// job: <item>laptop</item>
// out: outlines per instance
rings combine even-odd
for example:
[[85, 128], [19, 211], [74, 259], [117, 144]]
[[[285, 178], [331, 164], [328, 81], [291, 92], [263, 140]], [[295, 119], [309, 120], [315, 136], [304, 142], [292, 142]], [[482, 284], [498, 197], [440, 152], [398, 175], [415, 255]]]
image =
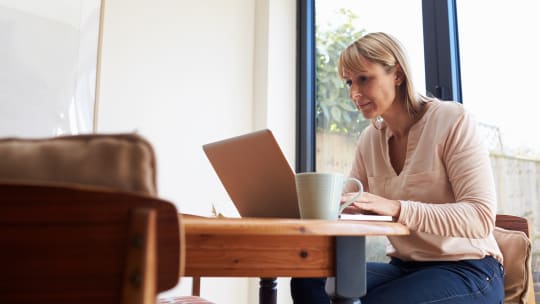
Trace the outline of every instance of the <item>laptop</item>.
[[[270, 130], [265, 129], [259, 131], [203, 145], [203, 149], [218, 176], [236, 207], [240, 217], [300, 218], [297, 199], [295, 179], [295, 174]], [[342, 214], [340, 219], [347, 220], [392, 221], [392, 216], [360, 214]]]
[[240, 216], [245, 217], [299, 218], [300, 218], [298, 207], [295, 184], [295, 174], [270, 130], [262, 130], [223, 140], [203, 145], [203, 149], [223, 185], [237, 209]]

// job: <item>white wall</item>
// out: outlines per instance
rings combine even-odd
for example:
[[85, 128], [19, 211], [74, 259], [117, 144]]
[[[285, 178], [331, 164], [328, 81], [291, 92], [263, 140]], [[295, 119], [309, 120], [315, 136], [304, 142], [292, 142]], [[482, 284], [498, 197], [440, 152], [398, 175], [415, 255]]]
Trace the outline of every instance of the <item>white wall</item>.
[[[290, 162], [294, 164], [295, 67], [295, 1], [285, 0], [113, 0], [107, 0], [105, 13], [99, 100], [98, 132], [137, 132], [144, 136], [155, 146], [158, 162], [158, 186], [161, 197], [173, 201], [182, 212], [205, 215], [210, 215], [212, 202], [230, 200], [204, 155], [200, 146], [209, 142], [267, 127], [273, 130]], [[257, 279], [206, 278], [202, 282], [202, 296], [220, 303], [255, 303], [257, 298]], [[288, 279], [281, 279], [278, 286], [278, 303], [289, 303]], [[189, 294], [190, 279], [183, 279], [179, 287], [167, 294]]]

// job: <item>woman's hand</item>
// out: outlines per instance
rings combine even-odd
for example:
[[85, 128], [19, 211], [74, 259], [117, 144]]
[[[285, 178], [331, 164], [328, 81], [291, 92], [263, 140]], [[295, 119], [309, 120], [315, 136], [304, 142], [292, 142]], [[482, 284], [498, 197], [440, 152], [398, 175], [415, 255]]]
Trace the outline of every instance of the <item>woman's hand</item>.
[[[368, 192], [363, 192], [361, 196], [354, 201], [354, 202], [344, 209], [343, 213], [356, 214], [360, 213], [364, 214], [368, 214], [389, 215], [393, 217], [399, 217], [400, 211], [400, 202], [396, 200], [391, 200], [372, 194]], [[344, 193], [341, 200], [342, 204], [350, 199], [355, 196], [358, 192]]]

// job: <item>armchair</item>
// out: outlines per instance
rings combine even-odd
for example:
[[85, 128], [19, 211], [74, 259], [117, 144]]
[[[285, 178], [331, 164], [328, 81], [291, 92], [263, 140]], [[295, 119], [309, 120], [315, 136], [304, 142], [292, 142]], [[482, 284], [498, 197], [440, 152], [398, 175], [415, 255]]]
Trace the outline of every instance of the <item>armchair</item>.
[[[0, 138], [0, 183], [25, 186], [67, 187], [73, 190], [86, 190], [110, 193], [109, 204], [115, 204], [114, 195], [110, 192], [128, 195], [141, 195], [150, 201], [159, 201], [157, 196], [156, 167], [155, 155], [151, 144], [143, 138], [135, 134], [91, 134], [87, 135], [65, 136], [41, 139]], [[184, 304], [191, 303], [196, 299], [200, 303], [212, 303], [198, 297], [189, 296], [163, 299], [164, 303]], [[179, 262], [170, 264], [168, 260], [163, 261], [160, 254], [157, 260], [158, 268], [165, 267], [178, 268], [183, 265]], [[177, 252], [178, 260], [182, 260], [181, 252]], [[180, 275], [181, 271], [177, 269], [176, 275]], [[166, 290], [159, 286], [158, 291]], [[157, 219], [159, 228], [160, 215]], [[169, 284], [167, 289], [174, 287]], [[161, 232], [158, 230], [158, 239]]]

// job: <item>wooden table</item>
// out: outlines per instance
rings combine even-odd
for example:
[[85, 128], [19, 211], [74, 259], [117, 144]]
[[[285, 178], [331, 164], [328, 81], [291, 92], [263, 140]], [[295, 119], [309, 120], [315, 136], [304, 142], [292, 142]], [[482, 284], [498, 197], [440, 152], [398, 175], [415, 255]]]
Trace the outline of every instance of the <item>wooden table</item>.
[[199, 217], [184, 215], [181, 221], [185, 232], [186, 240], [185, 244], [186, 254], [184, 275], [196, 277], [261, 277], [260, 304], [276, 303], [277, 294], [276, 285], [276, 277], [335, 277], [333, 289], [334, 303], [359, 303], [358, 298], [365, 294], [365, 237], [379, 235], [408, 235], [408, 229], [401, 224], [388, 222], [310, 220], [290, 219], [251, 218], [233, 219]]

